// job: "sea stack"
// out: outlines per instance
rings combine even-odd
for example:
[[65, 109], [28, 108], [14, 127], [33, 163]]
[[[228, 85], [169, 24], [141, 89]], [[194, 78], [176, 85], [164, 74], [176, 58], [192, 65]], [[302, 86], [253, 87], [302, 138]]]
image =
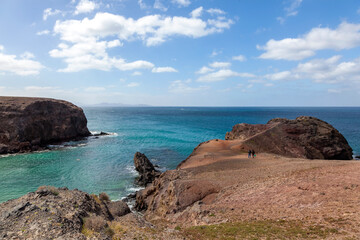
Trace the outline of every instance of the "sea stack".
[[76, 140], [90, 135], [87, 125], [87, 120], [82, 109], [67, 101], [45, 98], [11, 97], [0, 97], [0, 154], [22, 152], [26, 152], [40, 150], [49, 144], [72, 140]]

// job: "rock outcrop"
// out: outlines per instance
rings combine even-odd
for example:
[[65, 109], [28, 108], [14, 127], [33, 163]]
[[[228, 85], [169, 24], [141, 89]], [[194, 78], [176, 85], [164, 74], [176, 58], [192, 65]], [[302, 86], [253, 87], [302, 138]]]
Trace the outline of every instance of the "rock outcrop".
[[235, 125], [231, 132], [226, 133], [225, 140], [241, 140], [242, 150], [254, 149], [257, 152], [262, 152], [271, 153], [284, 156], [297, 158], [350, 160], [353, 158], [352, 154], [352, 150], [347, 141], [341, 133], [329, 124], [317, 118], [302, 116], [294, 120], [282, 119], [272, 119], [266, 124], [260, 124], [254, 125], [243, 123]]
[[44, 98], [8, 97], [0, 97], [0, 154], [9, 153], [24, 152], [40, 150], [49, 144], [72, 140], [76, 140], [90, 135], [87, 125], [87, 120], [82, 109], [66, 101]]
[[87, 239], [81, 232], [92, 231], [97, 231], [97, 239], [111, 239], [108, 235], [106, 230], [108, 221], [111, 221], [130, 212], [126, 204], [121, 201], [113, 202], [94, 195], [90, 195], [84, 192], [77, 190], [69, 190], [66, 188], [57, 188], [49, 186], [44, 186], [39, 188], [36, 192], [29, 193], [17, 199], [11, 200], [0, 204], [0, 239]]
[[139, 152], [136, 152], [134, 156], [134, 163], [135, 167], [139, 174], [139, 175], [140, 176], [135, 179], [135, 183], [140, 186], [145, 186], [150, 183], [152, 183], [155, 179], [156, 178], [160, 176], [161, 172], [155, 169], [153, 165], [147, 157], [143, 154]]

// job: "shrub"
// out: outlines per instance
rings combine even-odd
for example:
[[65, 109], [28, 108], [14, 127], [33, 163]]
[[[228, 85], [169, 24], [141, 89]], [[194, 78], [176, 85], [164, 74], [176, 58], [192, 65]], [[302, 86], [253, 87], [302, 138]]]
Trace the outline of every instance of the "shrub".
[[107, 228], [107, 222], [100, 216], [92, 216], [84, 219], [83, 230], [89, 230], [93, 231], [98, 232], [102, 231], [106, 226]]
[[103, 192], [99, 194], [99, 199], [102, 201], [109, 202], [110, 201], [110, 197], [104, 192]]

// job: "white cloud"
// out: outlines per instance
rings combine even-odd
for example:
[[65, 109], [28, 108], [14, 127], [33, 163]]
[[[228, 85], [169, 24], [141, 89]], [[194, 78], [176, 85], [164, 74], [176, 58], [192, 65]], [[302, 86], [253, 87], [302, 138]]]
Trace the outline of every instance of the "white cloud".
[[171, 67], [156, 67], [158, 68], [153, 68], [152, 71], [153, 73], [157, 73], [172, 72], [178, 72], [177, 70]]
[[8, 72], [23, 76], [34, 75], [40, 74], [40, 70], [44, 68], [44, 66], [39, 62], [30, 59], [34, 57], [35, 56], [31, 53], [30, 52], [26, 52], [19, 58], [15, 55], [8, 55], [3, 53], [4, 47], [0, 45], [0, 73], [4, 73]]
[[[92, 19], [57, 21], [54, 27], [54, 33], [60, 35], [60, 38], [63, 42], [57, 48], [50, 51], [50, 56], [56, 58], [63, 58], [68, 67], [59, 70], [65, 72], [74, 72], [89, 69], [96, 69], [106, 71], [116, 68], [120, 70], [129, 70], [154, 68], [154, 64], [143, 60], [127, 63], [124, 59], [111, 57], [108, 54], [108, 49], [115, 47], [122, 46], [124, 41], [143, 40], [147, 46], [158, 45], [167, 40], [171, 37], [181, 35], [194, 38], [204, 37], [210, 34], [221, 32], [232, 24], [232, 20], [222, 19], [216, 19], [212, 23], [210, 19], [204, 20], [197, 18], [175, 17], [167, 17], [159, 15], [151, 15], [145, 16], [136, 20], [109, 13], [99, 13]], [[165, 69], [159, 68], [161, 70], [175, 71], [173, 69]]]
[[141, 76], [142, 74], [142, 72], [138, 71], [136, 71], [132, 73], [132, 76]]
[[303, 0], [293, 0], [290, 6], [285, 8], [286, 16], [296, 16], [298, 14], [298, 10], [297, 10], [300, 6]]
[[136, 82], [129, 82], [131, 83], [127, 84], [127, 87], [138, 87], [140, 84]]
[[293, 74], [289, 71], [281, 71], [283, 72], [272, 73], [274, 74], [269, 74], [265, 75], [265, 79], [266, 78], [270, 80], [276, 81], [281, 80], [287, 80], [293, 78], [292, 75]]
[[121, 41], [128, 41], [138, 39], [143, 40], [147, 46], [151, 46], [158, 45], [167, 40], [173, 36], [183, 36], [195, 38], [203, 37], [212, 34], [221, 32], [225, 29], [229, 28], [233, 21], [229, 19], [210, 19], [204, 20], [196, 18], [176, 17], [167, 17], [159, 15], [149, 15], [135, 20], [131, 18], [126, 18], [120, 15], [116, 15], [109, 13], [97, 13], [93, 19], [84, 18], [83, 20], [77, 20], [57, 21], [54, 27], [54, 32], [60, 35], [61, 39], [65, 41], [74, 42], [87, 41], [96, 38], [116, 37]]
[[208, 65], [211, 67], [214, 68], [228, 68], [232, 65], [231, 64], [230, 62], [214, 62]]
[[190, 14], [192, 18], [198, 18], [202, 15], [203, 9], [202, 5], [201, 7], [194, 9]]
[[327, 59], [316, 59], [303, 63], [298, 64], [297, 67], [291, 70], [279, 72], [279, 73], [270, 74], [263, 76], [267, 79], [272, 80], [293, 80], [308, 79], [318, 83], [336, 84], [340, 83], [351, 86], [360, 87], [360, 58], [355, 59], [351, 61], [340, 62], [341, 56], [334, 56]]
[[43, 20], [46, 21], [49, 16], [57, 15], [58, 14], [62, 13], [61, 11], [56, 9], [52, 10], [52, 8], [48, 8], [44, 10], [43, 13]]
[[283, 17], [277, 17], [277, 20], [281, 23], [279, 24], [284, 24], [286, 20], [286, 18], [290, 17], [295, 16], [298, 14], [298, 9], [300, 6], [303, 0], [293, 0], [289, 1], [291, 2], [289, 6], [284, 8], [285, 14], [285, 16]]
[[80, 1], [76, 7], [76, 9], [74, 13], [76, 15], [84, 13], [89, 13], [93, 11], [99, 7], [95, 2], [88, 0], [80, 0]]
[[222, 51], [218, 51], [214, 50], [213, 51], [210, 56], [213, 57], [214, 57], [222, 53]]
[[288, 38], [280, 40], [274, 40], [272, 39], [267, 42], [265, 46], [259, 47], [258, 45], [258, 49], [267, 51], [259, 57], [265, 59], [274, 59], [278, 60], [282, 59], [287, 60], [300, 60], [314, 55], [317, 50], [330, 49], [339, 50], [348, 49], [360, 46], [360, 24], [353, 24], [344, 22], [339, 25], [337, 29], [321, 28], [322, 27], [313, 28], [310, 32], [303, 36], [298, 38]]
[[184, 81], [178, 80], [172, 82], [169, 87], [169, 92], [176, 93], [184, 94], [188, 94], [195, 93], [200, 91], [204, 91], [210, 88], [208, 86], [204, 86], [192, 87], [188, 85], [192, 82], [190, 79]]
[[107, 89], [103, 87], [88, 87], [83, 90], [86, 92], [99, 92], [104, 91]]
[[211, 72], [215, 71], [214, 70], [214, 69], [206, 67], [207, 66], [204, 66], [195, 73], [200, 74], [205, 74]]
[[31, 59], [35, 58], [34, 54], [33, 54], [30, 52], [27, 51], [20, 55], [21, 58], [26, 59]]
[[241, 73], [235, 72], [229, 69], [221, 69], [219, 71], [207, 74], [202, 76], [197, 79], [198, 82], [211, 82], [222, 81], [228, 78], [233, 77], [237, 77], [248, 78], [255, 77], [255, 75], [248, 73]]
[[91, 69], [95, 69], [104, 71], [108, 71], [114, 68], [124, 71], [139, 69], [149, 69], [154, 67], [154, 64], [146, 61], [140, 60], [132, 62], [127, 62], [123, 59], [119, 58], [113, 58], [109, 57], [106, 50], [120, 44], [120, 42], [115, 40], [108, 42], [104, 41], [98, 42], [94, 39], [88, 40], [90, 41], [76, 43], [70, 47], [64, 43], [60, 44], [57, 49], [54, 49], [49, 52], [50, 56], [54, 58], [64, 58], [67, 65], [66, 69], [61, 69], [58, 71], [65, 72], [76, 72]]
[[166, 11], [169, 9], [167, 8], [162, 4], [161, 0], [155, 0], [153, 7], [156, 9], [158, 9], [162, 11]]
[[37, 35], [41, 36], [42, 35], [46, 35], [50, 34], [50, 31], [48, 30], [42, 30], [44, 31], [40, 31], [36, 33]]
[[191, 1], [189, 0], [173, 0], [171, 1], [181, 7], [186, 7], [190, 5], [191, 3]]
[[220, 9], [216, 9], [213, 8], [206, 10], [207, 12], [213, 15], [221, 15], [226, 13], [222, 10]]
[[240, 55], [232, 57], [233, 60], [243, 62], [247, 60], [245, 56], [243, 55]]
[[138, 0], [138, 5], [139, 5], [141, 9], [145, 9], [149, 7], [143, 2], [145, 1], [142, 0]]

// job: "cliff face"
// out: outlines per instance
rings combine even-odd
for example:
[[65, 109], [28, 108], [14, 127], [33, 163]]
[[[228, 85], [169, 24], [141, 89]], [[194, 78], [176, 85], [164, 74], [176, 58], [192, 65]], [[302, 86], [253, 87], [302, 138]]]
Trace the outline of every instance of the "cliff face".
[[294, 120], [282, 119], [272, 119], [266, 125], [261, 124], [253, 125], [244, 123], [235, 125], [231, 132], [226, 133], [225, 140], [242, 140], [242, 150], [254, 149], [257, 152], [264, 152], [276, 154], [289, 157], [313, 159], [327, 159], [348, 160], [352, 160], [352, 150], [347, 141], [339, 131], [329, 124], [319, 119], [312, 117], [299, 117]]
[[60, 100], [41, 98], [9, 97], [0, 97], [0, 154], [31, 151], [38, 150], [47, 144], [71, 140], [90, 135], [87, 125], [87, 120], [82, 109], [68, 102]]

